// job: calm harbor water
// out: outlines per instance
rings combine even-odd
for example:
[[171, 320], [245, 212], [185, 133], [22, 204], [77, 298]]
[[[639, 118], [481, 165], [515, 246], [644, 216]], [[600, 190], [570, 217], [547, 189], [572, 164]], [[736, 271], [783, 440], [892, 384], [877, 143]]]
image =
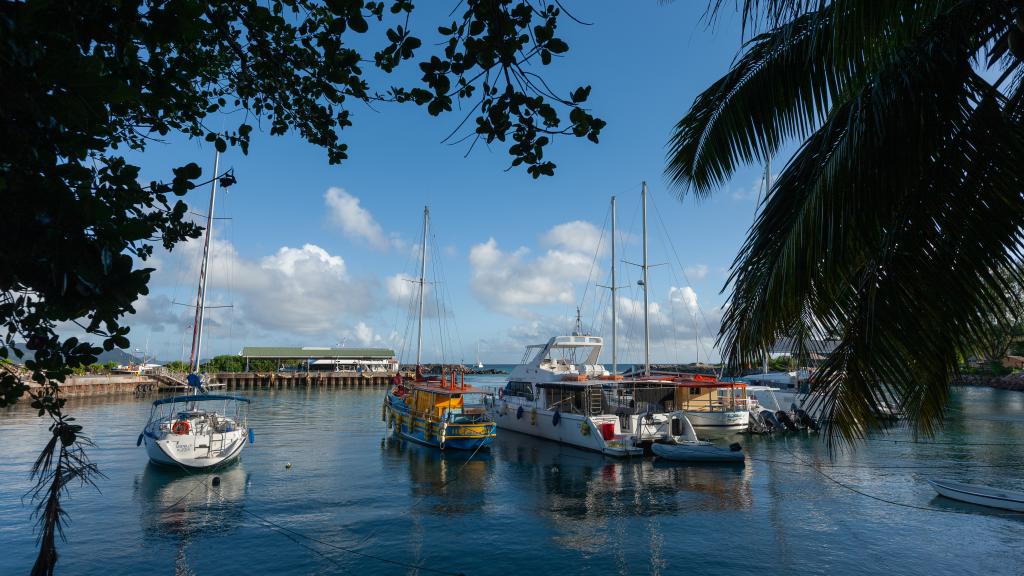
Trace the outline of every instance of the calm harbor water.
[[[915, 444], [901, 431], [831, 460], [817, 437], [739, 438], [751, 458], [745, 468], [679, 466], [646, 460], [620, 461], [504, 431], [489, 454], [468, 457], [386, 439], [380, 416], [381, 391], [282, 390], [254, 392], [250, 421], [257, 435], [238, 465], [212, 475], [171, 474], [150, 465], [135, 440], [148, 414], [148, 400], [127, 398], [72, 399], [71, 408], [99, 446], [90, 453], [106, 475], [100, 490], [75, 489], [67, 507], [72, 519], [57, 571], [62, 574], [329, 574], [345, 572], [364, 574], [502, 574], [512, 571], [539, 574], [864, 574], [1024, 574], [1024, 518], [938, 499], [924, 481], [931, 477], [983, 482], [1024, 490], [1024, 394], [986, 389], [957, 390], [949, 421], [937, 444]], [[0, 574], [26, 574], [34, 561], [35, 543], [26, 471], [48, 434], [44, 422], [24, 405], [0, 413]], [[877, 497], [932, 510], [901, 507], [854, 493], [843, 484]], [[818, 462], [830, 479], [801, 463]]]

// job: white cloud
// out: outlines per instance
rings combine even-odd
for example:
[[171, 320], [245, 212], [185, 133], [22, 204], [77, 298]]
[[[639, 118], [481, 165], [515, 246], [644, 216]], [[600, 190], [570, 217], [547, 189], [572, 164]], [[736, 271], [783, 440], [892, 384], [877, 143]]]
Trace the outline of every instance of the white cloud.
[[[346, 318], [370, 316], [377, 308], [374, 296], [378, 283], [373, 278], [359, 279], [351, 277], [343, 258], [313, 244], [305, 244], [300, 247], [282, 247], [272, 254], [256, 259], [242, 257], [232, 244], [215, 236], [211, 247], [208, 306], [231, 306], [231, 308], [210, 308], [206, 314], [207, 342], [211, 347], [226, 346], [226, 336], [230, 335], [235, 344], [251, 344], [262, 341], [284, 345], [327, 345], [337, 341], [338, 327]], [[147, 329], [153, 332], [185, 332], [192, 323], [193, 308], [173, 306], [167, 294], [157, 293], [141, 299], [134, 304], [137, 312], [127, 319], [135, 333]], [[189, 304], [193, 303], [199, 256], [202, 246], [201, 240], [194, 240], [176, 247], [177, 257], [185, 263], [175, 293], [177, 298]], [[154, 273], [154, 284], [160, 286], [175, 285], [170, 269], [161, 269]], [[361, 337], [365, 336], [365, 328], [355, 332]]]
[[603, 242], [601, 230], [589, 222], [577, 220], [555, 226], [542, 237], [541, 241], [544, 246], [551, 246], [567, 251], [589, 254], [593, 256], [600, 248], [602, 254], [608, 251], [607, 241]]
[[[667, 363], [690, 362], [698, 358], [703, 362], [718, 360], [719, 356], [713, 345], [722, 313], [721, 309], [700, 311], [697, 294], [690, 286], [669, 288], [667, 295], [653, 299], [648, 308], [650, 325], [652, 362], [663, 362]], [[493, 340], [491, 348], [494, 354], [517, 359], [526, 345], [543, 343], [553, 336], [569, 334], [574, 328], [574, 319], [569, 317], [539, 316], [510, 327], [503, 338]], [[643, 299], [620, 296], [618, 300], [618, 356], [621, 365], [643, 362]], [[611, 312], [609, 304], [593, 318], [594, 325], [590, 327], [588, 315], [584, 314], [584, 330], [604, 338], [605, 344], [601, 361], [607, 365], [611, 363]]]
[[347, 237], [364, 241], [377, 250], [385, 250], [392, 246], [401, 248], [405, 245], [398, 237], [389, 237], [367, 209], [361, 206], [360, 199], [350, 194], [342, 188], [332, 187], [327, 190], [324, 195], [324, 200], [329, 210], [329, 216], [332, 222], [341, 229]]
[[704, 264], [698, 264], [696, 265], [687, 267], [683, 270], [687, 278], [691, 281], [703, 280], [709, 274], [709, 267]]
[[343, 344], [347, 346], [353, 345], [364, 347], [375, 347], [382, 344], [385, 339], [375, 332], [366, 322], [360, 321], [353, 327], [342, 331], [341, 335]]
[[[501, 250], [493, 237], [470, 248], [469, 259], [472, 270], [471, 286], [478, 299], [489, 308], [504, 313], [516, 315], [528, 313], [528, 307], [556, 304], [571, 304], [575, 302], [576, 282], [587, 280], [595, 256], [574, 247], [567, 246], [558, 239], [550, 240], [558, 243], [558, 247], [548, 249], [545, 253], [535, 258], [530, 258], [530, 250], [524, 246], [510, 252]], [[594, 275], [600, 274], [595, 264]], [[556, 238], [564, 232], [558, 231]]]
[[400, 304], [407, 303], [414, 293], [417, 279], [404, 273], [399, 273], [389, 277], [386, 281], [387, 291], [390, 299]]

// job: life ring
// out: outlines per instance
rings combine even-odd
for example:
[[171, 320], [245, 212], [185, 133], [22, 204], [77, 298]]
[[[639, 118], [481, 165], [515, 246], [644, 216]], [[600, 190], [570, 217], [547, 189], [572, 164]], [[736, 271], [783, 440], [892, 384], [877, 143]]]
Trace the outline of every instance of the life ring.
[[522, 406], [519, 406], [517, 410], [516, 415], [517, 420], [522, 418], [522, 417], [524, 410]]
[[189, 433], [190, 429], [190, 423], [186, 420], [179, 420], [174, 423], [171, 428], [172, 433], [179, 435], [184, 435]]
[[580, 426], [580, 431], [583, 436], [589, 436], [591, 432], [590, 425], [586, 422], [582, 422]]
[[531, 425], [536, 425], [537, 415], [537, 413], [536, 408], [532, 408], [534, 409], [531, 409]]
[[559, 424], [561, 419], [560, 412], [556, 410], [552, 418], [552, 422], [553, 426], [557, 427]]

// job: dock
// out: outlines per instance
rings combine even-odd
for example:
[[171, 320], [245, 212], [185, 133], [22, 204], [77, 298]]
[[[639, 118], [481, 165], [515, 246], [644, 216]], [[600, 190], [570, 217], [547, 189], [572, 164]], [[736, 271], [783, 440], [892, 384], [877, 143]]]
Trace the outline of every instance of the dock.
[[[216, 390], [244, 390], [310, 388], [335, 389], [386, 389], [394, 374], [389, 372], [374, 372], [340, 371], [336, 372], [312, 371], [308, 372], [240, 372], [214, 373], [208, 375], [209, 387]], [[184, 383], [184, 376], [163, 372], [120, 375], [89, 375], [68, 377], [60, 386], [61, 396], [68, 398], [123, 394], [180, 393], [191, 389]], [[41, 387], [38, 383], [30, 382], [29, 393]]]

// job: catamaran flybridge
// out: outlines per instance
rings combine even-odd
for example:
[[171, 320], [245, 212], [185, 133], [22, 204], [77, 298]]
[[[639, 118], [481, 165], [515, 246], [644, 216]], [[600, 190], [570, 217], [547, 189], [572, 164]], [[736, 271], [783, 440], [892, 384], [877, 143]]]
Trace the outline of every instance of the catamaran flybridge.
[[209, 257], [219, 162], [219, 153], [216, 158], [205, 232], [189, 366], [191, 372], [182, 384], [192, 388], [195, 393], [162, 399], [153, 402], [149, 420], [138, 438], [137, 445], [144, 444], [151, 461], [160, 464], [191, 469], [208, 469], [228, 464], [236, 460], [245, 446], [247, 438], [252, 442], [252, 434], [247, 422], [249, 399], [243, 397], [208, 394], [205, 380], [199, 374], [200, 354], [202, 342]]

